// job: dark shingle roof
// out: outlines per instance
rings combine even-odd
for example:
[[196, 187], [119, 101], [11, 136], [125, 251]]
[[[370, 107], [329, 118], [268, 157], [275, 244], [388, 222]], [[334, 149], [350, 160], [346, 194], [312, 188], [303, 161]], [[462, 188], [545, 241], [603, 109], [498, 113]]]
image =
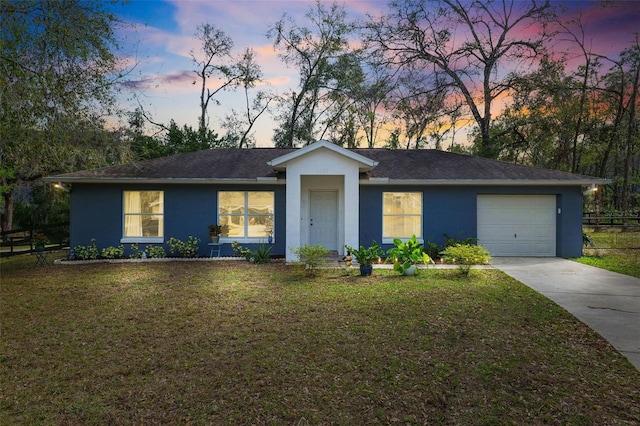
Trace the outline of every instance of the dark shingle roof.
[[589, 177], [559, 171], [537, 168], [467, 155], [438, 150], [398, 150], [376, 149], [359, 149], [357, 153], [378, 161], [379, 165], [371, 172], [373, 177], [386, 177], [393, 179], [409, 180], [413, 179], [436, 180], [516, 180], [522, 179], [533, 180], [568, 180], [583, 179]]
[[[292, 152], [296, 149], [264, 148], [252, 149], [216, 149], [180, 154], [167, 157], [49, 177], [49, 179], [71, 182], [76, 181], [161, 180], [252, 180], [268, 177], [275, 177], [276, 173], [266, 162]], [[352, 149], [352, 151], [380, 163], [370, 173], [371, 177], [395, 180], [460, 181], [487, 180], [552, 181], [556, 182], [599, 181], [597, 178], [557, 171], [537, 168], [437, 150]]]

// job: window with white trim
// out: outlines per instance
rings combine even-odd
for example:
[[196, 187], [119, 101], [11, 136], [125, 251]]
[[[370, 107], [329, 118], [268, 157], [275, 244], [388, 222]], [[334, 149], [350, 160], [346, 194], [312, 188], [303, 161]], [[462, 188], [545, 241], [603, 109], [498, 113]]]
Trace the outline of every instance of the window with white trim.
[[218, 223], [222, 225], [227, 225], [227, 232], [221, 236], [226, 237], [240, 239], [265, 239], [273, 235], [274, 213], [274, 192], [266, 191], [218, 191]]
[[164, 235], [164, 195], [163, 191], [123, 191], [123, 239], [130, 240], [138, 240], [144, 242], [145, 240], [162, 239]]
[[418, 239], [422, 238], [422, 192], [383, 192], [383, 240], [390, 240], [395, 238], [406, 239], [411, 238], [414, 234]]

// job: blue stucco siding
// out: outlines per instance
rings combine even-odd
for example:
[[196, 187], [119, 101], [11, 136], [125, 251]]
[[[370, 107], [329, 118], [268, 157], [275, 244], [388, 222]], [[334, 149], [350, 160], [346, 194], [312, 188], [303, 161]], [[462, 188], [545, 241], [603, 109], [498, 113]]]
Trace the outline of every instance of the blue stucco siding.
[[79, 245], [87, 246], [91, 244], [91, 240], [95, 238], [99, 248], [118, 245], [122, 236], [122, 191], [119, 187], [104, 185], [74, 184], [71, 191], [70, 230], [70, 241], [71, 247]]
[[[123, 236], [123, 190], [164, 190], [164, 242], [173, 237], [186, 241], [190, 235], [199, 238], [199, 255], [207, 256], [210, 250], [207, 244], [209, 240], [208, 225], [217, 222], [217, 192], [222, 190], [245, 191], [273, 191], [275, 199], [275, 213], [273, 254], [285, 255], [285, 188], [281, 185], [245, 185], [152, 185], [74, 184], [71, 193], [71, 246], [90, 244], [91, 239], [95, 238], [99, 249], [110, 246], [118, 246]], [[223, 246], [222, 256], [234, 255], [229, 242]], [[125, 243], [126, 254], [130, 253], [130, 243]], [[140, 243], [141, 249], [148, 243]], [[164, 248], [169, 251], [165, 243]]]
[[[275, 214], [273, 255], [284, 255], [286, 250], [285, 232], [286, 228], [286, 189], [284, 185], [143, 185], [85, 184], [75, 183], [71, 192], [71, 245], [88, 245], [94, 237], [99, 249], [119, 245], [123, 235], [123, 190], [164, 190], [164, 242], [173, 237], [185, 240], [191, 235], [200, 239], [199, 255], [209, 255], [207, 225], [217, 221], [217, 192], [222, 190], [245, 191], [273, 191], [275, 195]], [[421, 192], [423, 196], [423, 239], [441, 245], [444, 241], [444, 234], [457, 238], [477, 237], [477, 198], [479, 194], [546, 195], [555, 195], [558, 210], [556, 221], [556, 254], [561, 257], [576, 257], [582, 254], [582, 195], [580, 186], [559, 187], [473, 186], [420, 186], [364, 185], [360, 187], [359, 212], [359, 244], [369, 245], [374, 239], [382, 244], [382, 192]], [[230, 244], [223, 245], [222, 255], [233, 255]], [[130, 254], [130, 243], [124, 245]], [[384, 244], [383, 248], [388, 249], [391, 244]]]
[[[481, 194], [504, 195], [555, 195], [557, 208], [561, 209], [556, 218], [556, 254], [560, 257], [577, 257], [582, 255], [582, 195], [580, 186], [559, 187], [472, 186], [361, 186], [360, 191], [360, 213], [359, 236], [361, 244], [368, 245], [374, 240], [382, 242], [382, 192], [423, 192], [423, 239], [441, 245], [444, 241], [444, 234], [459, 239], [477, 236], [477, 197]], [[383, 244], [384, 249], [390, 248], [390, 244]]]

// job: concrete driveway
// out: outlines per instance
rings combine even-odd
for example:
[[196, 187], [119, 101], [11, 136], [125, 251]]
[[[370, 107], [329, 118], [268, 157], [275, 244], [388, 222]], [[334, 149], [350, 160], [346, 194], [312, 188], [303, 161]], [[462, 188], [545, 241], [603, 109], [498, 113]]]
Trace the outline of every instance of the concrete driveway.
[[555, 302], [606, 339], [640, 371], [640, 279], [597, 268], [560, 258], [540, 258], [499, 257], [491, 259], [493, 266], [542, 294]]

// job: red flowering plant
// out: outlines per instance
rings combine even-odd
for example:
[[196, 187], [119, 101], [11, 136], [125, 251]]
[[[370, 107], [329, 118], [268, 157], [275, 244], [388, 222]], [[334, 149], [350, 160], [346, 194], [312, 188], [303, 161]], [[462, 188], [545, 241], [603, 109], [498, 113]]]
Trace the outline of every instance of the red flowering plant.
[[35, 246], [44, 246], [50, 242], [47, 236], [42, 232], [39, 232], [34, 235], [33, 240]]

